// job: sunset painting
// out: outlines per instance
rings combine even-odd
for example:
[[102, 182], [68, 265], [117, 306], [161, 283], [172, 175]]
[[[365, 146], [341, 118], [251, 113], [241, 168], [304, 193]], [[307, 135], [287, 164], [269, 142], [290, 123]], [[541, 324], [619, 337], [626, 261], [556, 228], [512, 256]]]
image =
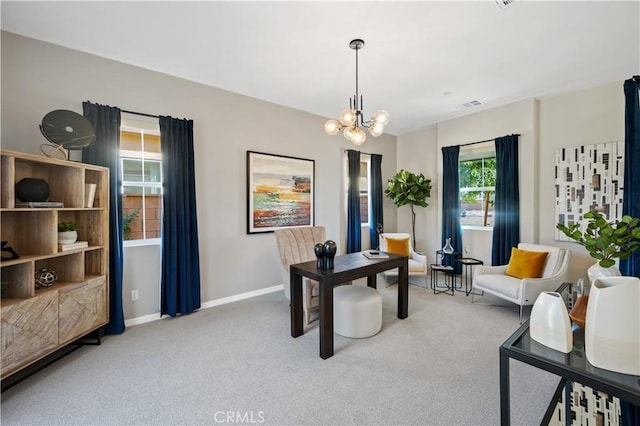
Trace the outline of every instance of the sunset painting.
[[248, 233], [267, 232], [284, 227], [312, 226], [314, 222], [313, 212], [314, 192], [314, 161], [304, 159], [247, 151]]

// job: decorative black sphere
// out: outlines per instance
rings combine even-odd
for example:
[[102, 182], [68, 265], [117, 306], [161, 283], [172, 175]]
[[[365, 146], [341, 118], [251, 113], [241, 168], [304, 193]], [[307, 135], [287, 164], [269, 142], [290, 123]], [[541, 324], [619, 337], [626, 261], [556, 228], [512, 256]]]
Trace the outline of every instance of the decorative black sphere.
[[48, 184], [44, 179], [36, 178], [24, 178], [15, 185], [15, 194], [18, 200], [25, 202], [42, 202], [47, 201], [50, 193], [50, 188]]
[[324, 259], [325, 255], [324, 251], [324, 247], [323, 243], [316, 243], [314, 247], [314, 251], [317, 258], [317, 268], [320, 269], [324, 269]]
[[325, 255], [334, 256], [337, 250], [337, 248], [336, 243], [332, 240], [326, 240], [324, 244], [324, 249]]
[[325, 260], [324, 264], [326, 269], [332, 269], [334, 266], [334, 258], [337, 251], [337, 246], [335, 242], [331, 240], [327, 240], [324, 244], [324, 250]]

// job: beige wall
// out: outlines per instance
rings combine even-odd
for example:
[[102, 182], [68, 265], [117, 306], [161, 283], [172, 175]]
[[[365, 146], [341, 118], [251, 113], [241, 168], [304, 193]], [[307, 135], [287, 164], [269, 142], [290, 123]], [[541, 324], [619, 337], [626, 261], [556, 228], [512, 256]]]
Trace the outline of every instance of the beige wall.
[[555, 219], [554, 213], [555, 205], [554, 173], [555, 151], [559, 148], [624, 140], [624, 105], [623, 80], [609, 84], [576, 92], [542, 99], [540, 103], [540, 153], [539, 196], [538, 211], [540, 228], [539, 239], [541, 243], [564, 246], [572, 249], [571, 278], [574, 282], [578, 277], [582, 277], [587, 281], [586, 269], [595, 262], [583, 247], [575, 243], [554, 241]]
[[[563, 246], [573, 250], [569, 277], [574, 281], [580, 277], [586, 278], [586, 268], [595, 262], [582, 247], [574, 243], [554, 241], [555, 219], [555, 150], [559, 148], [621, 140], [624, 140], [624, 96], [622, 90], [622, 80], [597, 87], [535, 100], [531, 99], [477, 113], [437, 124], [434, 128], [418, 133], [398, 137], [398, 168], [408, 168], [432, 177], [434, 190], [427, 212], [419, 216], [418, 222], [428, 222], [428, 231], [424, 235], [427, 240], [419, 247], [424, 247], [431, 263], [437, 249], [441, 248], [440, 233], [442, 192], [440, 178], [442, 174], [442, 147], [489, 139], [513, 133], [521, 134], [519, 146], [521, 241]], [[463, 246], [469, 245], [472, 255], [490, 265], [492, 232], [480, 230], [463, 230]], [[407, 229], [410, 225], [409, 215], [401, 211], [398, 216], [398, 229]], [[417, 225], [418, 230], [425, 224]]]
[[[273, 233], [246, 235], [246, 151], [250, 150], [306, 158], [315, 160], [316, 185], [315, 204], [316, 224], [326, 226], [326, 236], [337, 241], [340, 252], [344, 252], [344, 178], [343, 174], [344, 150], [352, 145], [339, 136], [326, 136], [323, 130], [325, 118], [91, 55], [8, 33], [2, 32], [1, 113], [2, 117], [1, 148], [39, 154], [39, 145], [45, 141], [38, 128], [43, 116], [53, 109], [68, 109], [81, 113], [84, 100], [152, 114], [194, 119], [196, 185], [203, 302], [224, 298], [281, 284], [280, 266]], [[160, 264], [150, 264], [149, 259], [158, 257], [152, 250], [132, 247], [126, 250], [126, 266], [136, 270], [125, 271], [124, 296], [126, 319], [159, 312], [158, 294], [154, 276]], [[368, 139], [362, 151], [383, 154], [383, 181], [394, 176], [396, 163], [396, 137], [385, 135]], [[385, 218], [395, 226], [396, 209], [390, 202], [385, 204]], [[140, 300], [132, 304], [129, 295], [133, 288], [138, 288]], [[342, 108], [338, 103], [336, 113]]]
[[[418, 251], [426, 254], [428, 263], [435, 263], [435, 251], [441, 248], [439, 243], [440, 237], [440, 228], [438, 221], [440, 206], [438, 195], [440, 180], [437, 165], [438, 154], [437, 149], [437, 126], [432, 126], [427, 129], [411, 134], [398, 137], [398, 161], [397, 170], [404, 169], [417, 174], [422, 173], [426, 178], [431, 179], [432, 188], [431, 195], [427, 200], [428, 208], [415, 207], [416, 217], [416, 247]], [[409, 206], [398, 207], [398, 223], [397, 228], [398, 232], [411, 232], [411, 211]]]

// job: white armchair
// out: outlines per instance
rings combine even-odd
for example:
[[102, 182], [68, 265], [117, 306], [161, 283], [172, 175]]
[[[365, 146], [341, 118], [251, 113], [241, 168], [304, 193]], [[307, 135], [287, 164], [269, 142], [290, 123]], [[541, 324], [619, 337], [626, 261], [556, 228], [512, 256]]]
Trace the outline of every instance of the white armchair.
[[[382, 233], [380, 236], [380, 250], [385, 252], [389, 251], [389, 244], [387, 243], [387, 239], [391, 239], [397, 241], [403, 241], [402, 245], [406, 245], [406, 249], [409, 255], [408, 258], [408, 272], [409, 278], [414, 277], [419, 277], [424, 278], [426, 284], [427, 270], [427, 259], [425, 255], [417, 253], [413, 249], [410, 233]], [[387, 284], [397, 282], [398, 270], [396, 267], [396, 269], [385, 271], [383, 275]]]
[[478, 266], [474, 267], [473, 290], [481, 291], [519, 305], [519, 319], [522, 324], [522, 316], [523, 306], [529, 306], [534, 304], [539, 294], [545, 291], [555, 291], [567, 279], [570, 256], [570, 250], [560, 247], [523, 243], [519, 243], [518, 248], [525, 251], [542, 252], [548, 252], [543, 268], [541, 278], [526, 278], [522, 279], [506, 275], [508, 265], [494, 266]]
[[[315, 244], [325, 242], [325, 228], [320, 226], [313, 227], [289, 228], [279, 229], [275, 231], [276, 240], [282, 266], [281, 270], [283, 279], [285, 297], [290, 301], [290, 284], [289, 269], [290, 265], [316, 259], [314, 248]], [[305, 314], [305, 323], [309, 325], [311, 317], [311, 312], [319, 310], [319, 283], [306, 277], [303, 277], [303, 310]]]

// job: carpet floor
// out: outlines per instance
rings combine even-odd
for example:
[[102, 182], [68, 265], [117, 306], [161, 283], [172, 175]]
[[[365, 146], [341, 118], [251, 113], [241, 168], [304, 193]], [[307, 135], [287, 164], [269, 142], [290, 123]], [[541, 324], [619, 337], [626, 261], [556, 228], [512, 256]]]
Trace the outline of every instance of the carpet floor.
[[[366, 339], [350, 339], [335, 335], [335, 355], [326, 361], [319, 358], [318, 321], [306, 326], [304, 336], [291, 338], [288, 303], [281, 292], [274, 293], [207, 309], [182, 317], [161, 320], [128, 328], [123, 335], [105, 337], [101, 345], [83, 347], [2, 393], [1, 418], [2, 425], [35, 424], [128, 424], [133, 425], [190, 424], [354, 425], [495, 425], [500, 424], [498, 346], [519, 327], [517, 308], [474, 303], [462, 293], [450, 296], [412, 285], [409, 290], [409, 316], [404, 321], [397, 318], [397, 287], [378, 284], [383, 297], [383, 328], [377, 335]], [[539, 424], [558, 382], [558, 377], [512, 360], [511, 365], [512, 423], [526, 425]]]

